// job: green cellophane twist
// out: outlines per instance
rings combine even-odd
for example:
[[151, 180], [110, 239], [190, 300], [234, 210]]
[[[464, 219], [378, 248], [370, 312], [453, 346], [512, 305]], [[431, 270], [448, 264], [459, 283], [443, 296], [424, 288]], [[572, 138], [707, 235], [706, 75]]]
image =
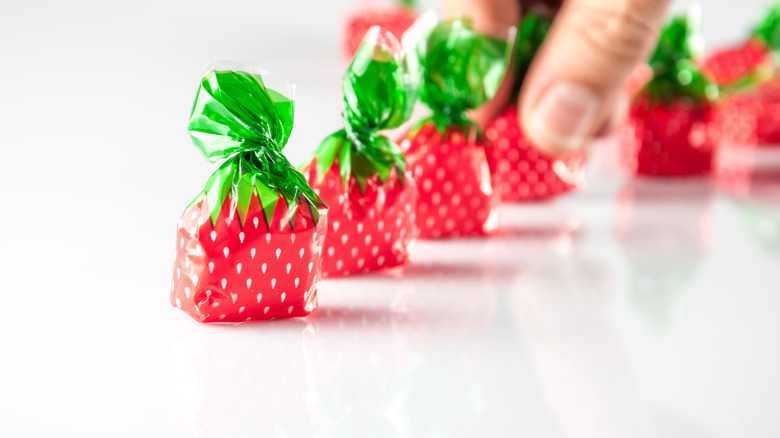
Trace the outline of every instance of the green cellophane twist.
[[530, 67], [532, 61], [545, 39], [552, 25], [552, 20], [549, 15], [533, 10], [531, 10], [524, 16], [519, 25], [516, 38], [515, 47], [515, 60], [514, 69], [515, 75], [512, 95], [515, 100], [518, 96], [524, 79]]
[[295, 213], [299, 205], [308, 205], [314, 220], [319, 223], [318, 209], [326, 206], [308, 184], [303, 176], [280, 152], [287, 142], [293, 127], [294, 101], [280, 92], [267, 88], [261, 75], [240, 71], [225, 70], [219, 71], [213, 70], [203, 77], [194, 103], [188, 125], [188, 129], [193, 143], [211, 162], [224, 161], [208, 180], [204, 190], [196, 197], [191, 206], [205, 198], [213, 224], [215, 222], [224, 203], [229, 199], [233, 202], [242, 226], [247, 216], [251, 199], [254, 194], [262, 205], [267, 224], [271, 223], [280, 195], [288, 205], [288, 218], [292, 227]]
[[432, 120], [442, 134], [451, 126], [467, 130], [477, 126], [468, 117], [466, 112], [481, 106], [495, 95], [507, 69], [514, 43], [514, 28], [509, 28], [505, 37], [496, 37], [482, 34], [474, 30], [469, 18], [455, 18], [440, 23], [431, 29], [421, 40], [417, 48], [417, 54], [423, 70], [423, 78], [419, 98], [434, 112], [430, 118], [422, 121], [418, 127]]
[[642, 91], [642, 95], [646, 95], [654, 102], [661, 102], [667, 105], [680, 98], [687, 98], [698, 104], [704, 104], [718, 99], [719, 91], [717, 86], [703, 75], [693, 59], [696, 54], [693, 39], [698, 33], [693, 21], [688, 16], [679, 16], [673, 18], [662, 31], [656, 48], [650, 59], [649, 64], [653, 71], [653, 78], [647, 83]]
[[752, 37], [758, 40], [776, 54], [780, 49], [780, 4], [774, 3], [764, 16], [762, 20], [752, 33]]
[[314, 152], [318, 182], [322, 180], [334, 162], [338, 162], [340, 174], [345, 188], [351, 176], [355, 179], [362, 193], [365, 189], [368, 179], [376, 174], [383, 183], [395, 168], [399, 179], [403, 182], [406, 163], [400, 148], [387, 137], [379, 133], [380, 130], [396, 128], [409, 119], [418, 95], [419, 75], [409, 71], [399, 43], [392, 34], [374, 26], [368, 33], [342, 80], [344, 108], [342, 115], [344, 128], [327, 137]]
[[726, 85], [721, 85], [720, 91], [722, 96], [729, 96], [739, 94], [743, 92], [748, 91], [771, 78], [774, 74], [773, 70], [777, 67], [777, 57], [780, 56], [780, 4], [776, 3], [769, 8], [760, 22], [753, 30], [751, 34], [751, 42], [758, 44], [774, 55], [771, 65], [760, 65], [742, 77]]

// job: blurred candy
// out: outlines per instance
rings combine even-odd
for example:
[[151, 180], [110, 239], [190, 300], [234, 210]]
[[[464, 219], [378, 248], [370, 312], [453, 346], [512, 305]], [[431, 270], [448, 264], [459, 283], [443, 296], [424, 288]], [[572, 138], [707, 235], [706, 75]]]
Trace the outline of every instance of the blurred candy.
[[653, 71], [653, 77], [642, 89], [634, 99], [627, 120], [619, 131], [624, 167], [631, 173], [659, 176], [676, 176], [706, 173], [711, 170], [716, 139], [708, 125], [712, 116], [712, 103], [718, 96], [718, 88], [704, 77], [691, 60], [694, 55], [692, 39], [696, 32], [689, 17], [675, 17], [664, 29], [649, 64]]
[[417, 17], [414, 7], [414, 0], [399, 1], [395, 4], [379, 3], [367, 3], [360, 6], [349, 14], [346, 21], [343, 45], [344, 54], [351, 59], [357, 52], [366, 34], [371, 27], [378, 26], [390, 32], [396, 39], [400, 40], [405, 31], [414, 24]]

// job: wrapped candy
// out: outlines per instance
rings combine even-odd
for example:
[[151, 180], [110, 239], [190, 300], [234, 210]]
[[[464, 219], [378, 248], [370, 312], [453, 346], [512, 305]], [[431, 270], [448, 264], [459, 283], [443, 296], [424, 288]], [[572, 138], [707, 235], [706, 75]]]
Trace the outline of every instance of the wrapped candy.
[[347, 16], [343, 45], [344, 54], [350, 58], [356, 54], [362, 43], [365, 35], [371, 27], [378, 26], [386, 30], [400, 40], [405, 31], [412, 26], [417, 18], [415, 10], [416, 0], [398, 0], [392, 3], [380, 3], [372, 2], [361, 5]]
[[702, 64], [702, 70], [705, 75], [720, 86], [730, 90], [736, 90], [749, 88], [772, 77], [773, 71], [777, 65], [773, 52], [780, 49], [780, 4], [773, 4], [766, 13], [760, 23], [751, 33], [750, 37], [740, 46], [727, 48], [714, 52], [705, 59]]
[[345, 107], [343, 112], [344, 128], [326, 138], [316, 150], [311, 160], [302, 170], [309, 182], [329, 206], [330, 228], [323, 250], [323, 276], [333, 276], [372, 271], [404, 264], [409, 261], [409, 252], [415, 240], [414, 218], [418, 195], [413, 179], [406, 173], [406, 161], [398, 146], [384, 135], [379, 134], [379, 130], [396, 128], [409, 119], [416, 100], [419, 77], [409, 72], [399, 43], [391, 33], [374, 26], [368, 33], [364, 42], [341, 81]]
[[417, 48], [417, 54], [424, 71], [420, 95], [422, 100], [433, 112], [432, 116], [421, 121], [408, 133], [402, 145], [420, 191], [416, 221], [421, 237], [440, 237], [490, 234], [497, 229], [500, 198], [492, 185], [488, 157], [487, 145], [474, 122], [467, 117], [466, 110], [478, 108], [494, 96], [504, 76], [511, 53], [514, 37], [514, 27], [502, 32], [502, 37], [489, 36], [476, 32], [467, 18], [457, 18], [439, 23], [422, 38]]
[[714, 149], [717, 142], [708, 124], [711, 120], [713, 105], [719, 94], [717, 86], [702, 75], [697, 66], [691, 60], [694, 54], [691, 41], [696, 32], [689, 17], [681, 16], [673, 19], [663, 30], [655, 51], [650, 60], [653, 76], [633, 100], [626, 123], [619, 130], [624, 166], [629, 172], [649, 176], [682, 176], [708, 173], [712, 170]]
[[178, 223], [173, 280], [171, 286], [171, 303], [200, 322], [231, 322], [305, 316], [317, 307], [317, 288], [320, 276], [321, 248], [327, 229], [327, 207], [309, 186], [303, 176], [287, 160], [281, 152], [292, 130], [294, 104], [291, 84], [271, 88], [266, 84], [270, 77], [245, 66], [216, 65], [202, 78], [188, 126], [193, 143], [211, 162], [225, 160], [208, 180], [205, 188], [187, 208]]
[[728, 96], [716, 108], [712, 123], [723, 142], [735, 146], [745, 146], [761, 148], [777, 148], [780, 144], [780, 77], [757, 86], [749, 92]]
[[702, 67], [703, 72], [722, 88], [725, 97], [715, 112], [713, 123], [721, 139], [729, 145], [762, 147], [780, 144], [780, 80], [776, 77], [777, 61], [774, 54], [780, 47], [780, 4], [775, 4], [769, 10], [746, 42], [739, 47], [720, 50], [707, 58]]
[[525, 136], [519, 123], [516, 100], [524, 77], [536, 52], [541, 45], [552, 23], [550, 18], [537, 12], [532, 11], [524, 16], [518, 31], [515, 49], [515, 77], [512, 101], [507, 109], [486, 126], [486, 137], [492, 142], [496, 163], [493, 176], [497, 183], [497, 189], [503, 202], [516, 202], [548, 199], [584, 185], [584, 154], [578, 151], [569, 153], [559, 157], [550, 157], [539, 151], [535, 147]]

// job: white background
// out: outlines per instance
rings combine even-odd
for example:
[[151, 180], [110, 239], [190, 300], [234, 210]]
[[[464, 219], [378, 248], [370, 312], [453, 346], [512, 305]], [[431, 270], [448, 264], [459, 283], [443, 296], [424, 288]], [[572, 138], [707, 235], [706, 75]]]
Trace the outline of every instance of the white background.
[[[705, 182], [645, 188], [597, 166], [588, 190], [554, 203], [506, 210], [501, 236], [491, 240], [423, 243], [407, 278], [365, 277], [322, 284], [320, 311], [307, 321], [229, 327], [199, 326], [167, 304], [176, 220], [213, 169], [190, 144], [185, 124], [203, 64], [216, 59], [256, 59], [278, 75], [297, 83], [296, 125], [286, 154], [297, 163], [340, 123], [339, 77], [345, 66], [338, 45], [343, 16], [356, 1], [199, 1], [187, 2], [3, 1], [0, 10], [0, 422], [14, 436], [64, 436], [76, 431], [98, 436], [461, 436], [604, 437], [771, 437], [780, 429], [780, 393], [777, 310], [780, 303], [777, 249], [758, 238], [754, 218], [775, 224], [780, 215], [776, 204], [737, 201], [709, 191]], [[762, 1], [704, 1], [703, 32], [710, 47], [738, 39], [759, 14]], [[623, 239], [615, 231], [625, 210], [642, 213], [630, 226], [640, 237]], [[617, 203], [622, 188], [645, 194], [630, 203]], [[640, 238], [659, 235], [669, 246]]]

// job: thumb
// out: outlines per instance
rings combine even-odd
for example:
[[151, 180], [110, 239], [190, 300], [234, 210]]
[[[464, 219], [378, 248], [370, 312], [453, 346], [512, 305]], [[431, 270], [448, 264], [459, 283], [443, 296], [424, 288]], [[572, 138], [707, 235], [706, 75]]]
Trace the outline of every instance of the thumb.
[[582, 148], [585, 142], [598, 131], [611, 117], [625, 81], [636, 64], [644, 60], [654, 46], [670, 0], [566, 0], [556, 17], [551, 31], [533, 63], [525, 80], [519, 105], [521, 123], [527, 136], [544, 152], [555, 155]]

